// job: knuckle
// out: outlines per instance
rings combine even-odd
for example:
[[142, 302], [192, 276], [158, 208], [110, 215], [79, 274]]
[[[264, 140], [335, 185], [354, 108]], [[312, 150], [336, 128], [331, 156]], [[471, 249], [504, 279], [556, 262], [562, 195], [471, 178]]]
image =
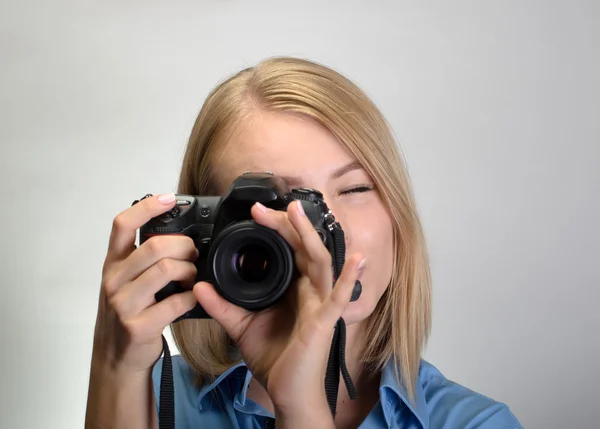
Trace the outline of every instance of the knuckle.
[[106, 278], [104, 279], [102, 283], [102, 287], [104, 291], [107, 296], [112, 296], [119, 288], [119, 282], [117, 276], [113, 275]]
[[122, 213], [118, 214], [113, 220], [112, 227], [114, 231], [118, 233], [119, 232], [125, 230], [127, 227], [127, 219], [123, 211]]
[[160, 259], [155, 265], [156, 269], [160, 275], [164, 277], [168, 277], [172, 272], [174, 264], [168, 259]]
[[[345, 304], [344, 295], [340, 293], [331, 293], [329, 298], [331, 307], [336, 311], [341, 310], [345, 307]], [[341, 288], [342, 285], [337, 286]]]
[[197, 275], [197, 270], [196, 266], [192, 263], [188, 263], [187, 265], [186, 263], [186, 277], [193, 278]]
[[124, 316], [127, 312], [126, 306], [126, 302], [118, 295], [114, 295], [108, 299], [109, 305], [117, 316], [119, 320], [124, 321]]
[[169, 310], [173, 316], [178, 316], [184, 313], [188, 308], [188, 304], [186, 298], [183, 294], [174, 294], [169, 302]]
[[189, 236], [180, 236], [180, 237], [183, 241], [184, 246], [186, 246], [190, 248], [195, 248], [195, 244], [193, 239]]
[[340, 318], [350, 301], [353, 288], [349, 288], [350, 284], [341, 284], [337, 285], [331, 293], [329, 297], [331, 312], [334, 314], [339, 314]]
[[195, 253], [196, 249], [196, 246], [192, 238], [188, 236], [185, 236], [181, 237], [177, 237], [181, 242], [181, 248], [187, 255], [187, 253], [191, 254]]
[[160, 236], [154, 236], [150, 238], [144, 243], [146, 245], [149, 252], [154, 255], [161, 255], [164, 250], [165, 246], [165, 242], [164, 237]]

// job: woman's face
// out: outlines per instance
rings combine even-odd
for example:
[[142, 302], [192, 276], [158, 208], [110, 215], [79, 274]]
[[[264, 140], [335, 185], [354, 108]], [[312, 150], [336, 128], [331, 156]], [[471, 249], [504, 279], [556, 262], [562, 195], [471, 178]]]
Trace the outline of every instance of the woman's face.
[[348, 306], [343, 316], [347, 324], [360, 322], [370, 315], [390, 282], [393, 263], [393, 239], [391, 218], [368, 174], [354, 162], [353, 158], [341, 145], [332, 133], [312, 119], [303, 115], [267, 112], [257, 110], [238, 129], [226, 145], [222, 154], [216, 162], [217, 181], [221, 195], [225, 193], [235, 178], [246, 171], [259, 172], [271, 171], [275, 176], [284, 176], [290, 187], [308, 187], [322, 191], [326, 202], [345, 232], [347, 255], [360, 252], [366, 259], [366, 265], [361, 280], [363, 287], [360, 299]]

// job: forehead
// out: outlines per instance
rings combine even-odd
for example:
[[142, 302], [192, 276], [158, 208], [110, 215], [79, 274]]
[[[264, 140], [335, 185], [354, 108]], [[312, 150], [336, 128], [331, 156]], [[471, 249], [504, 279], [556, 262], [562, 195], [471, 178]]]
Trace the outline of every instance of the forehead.
[[234, 178], [246, 171], [271, 171], [276, 175], [301, 177], [304, 181], [322, 183], [333, 171], [353, 160], [353, 158], [330, 131], [310, 117], [298, 114], [261, 111], [254, 113], [240, 125], [229, 141], [225, 143], [221, 154], [215, 162], [215, 172], [221, 188], [229, 186]]

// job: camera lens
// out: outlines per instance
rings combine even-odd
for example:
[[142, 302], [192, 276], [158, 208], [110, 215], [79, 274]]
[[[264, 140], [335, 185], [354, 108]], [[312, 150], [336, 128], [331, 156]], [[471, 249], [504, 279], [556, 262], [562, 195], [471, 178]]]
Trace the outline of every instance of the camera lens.
[[231, 302], [249, 310], [257, 310], [268, 307], [277, 301], [288, 288], [294, 273], [294, 263], [292, 250], [284, 239], [274, 230], [257, 224], [250, 220], [244, 220], [229, 225], [218, 234], [209, 252], [208, 259], [212, 271], [213, 283], [218, 292]]
[[251, 244], [241, 247], [233, 256], [233, 267], [237, 274], [244, 280], [248, 282], [259, 282], [265, 280], [268, 276], [272, 262], [269, 257], [267, 249], [258, 244]]

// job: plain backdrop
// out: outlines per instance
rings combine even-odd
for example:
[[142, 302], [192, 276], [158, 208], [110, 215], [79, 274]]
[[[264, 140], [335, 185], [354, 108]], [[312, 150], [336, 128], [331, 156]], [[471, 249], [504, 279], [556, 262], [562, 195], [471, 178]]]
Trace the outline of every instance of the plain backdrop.
[[313, 1], [291, 2], [270, 0], [154, 1], [4, 1], [0, 7], [0, 96], [1, 284], [0, 427], [9, 429], [62, 429], [83, 427], [93, 333], [101, 270], [113, 217], [141, 195], [175, 190], [185, 143], [198, 110], [211, 87], [230, 74], [271, 55], [295, 55], [322, 62], [349, 76], [373, 98], [391, 123], [408, 161], [431, 253], [434, 284], [433, 335], [424, 356], [451, 379], [508, 405], [526, 428], [598, 428], [600, 340], [598, 303], [600, 296], [600, 3], [596, 1]]

